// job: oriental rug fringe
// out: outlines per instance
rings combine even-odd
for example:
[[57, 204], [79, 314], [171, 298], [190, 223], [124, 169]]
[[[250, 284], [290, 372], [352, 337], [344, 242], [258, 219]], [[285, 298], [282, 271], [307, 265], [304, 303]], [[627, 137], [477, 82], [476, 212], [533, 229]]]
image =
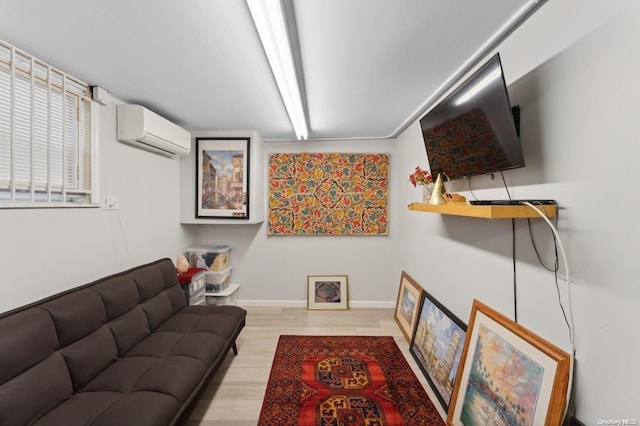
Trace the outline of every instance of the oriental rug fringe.
[[443, 425], [445, 424], [392, 337], [384, 336], [301, 336], [282, 335], [279, 340], [258, 424], [262, 426], [350, 426]]

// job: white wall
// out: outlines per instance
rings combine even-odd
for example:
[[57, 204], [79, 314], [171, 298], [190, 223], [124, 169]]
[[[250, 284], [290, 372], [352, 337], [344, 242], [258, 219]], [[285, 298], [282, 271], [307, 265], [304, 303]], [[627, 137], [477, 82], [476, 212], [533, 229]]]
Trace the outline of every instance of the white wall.
[[[640, 212], [636, 194], [638, 100], [640, 93], [640, 8], [635, 1], [550, 1], [499, 49], [508, 82], [512, 104], [521, 105], [522, 139], [527, 167], [505, 173], [513, 198], [554, 198], [560, 203], [559, 231], [567, 252], [572, 278], [576, 360], [574, 395], [578, 418], [588, 425], [598, 425], [600, 420], [632, 418], [640, 422], [640, 392], [635, 382], [640, 375], [640, 343], [634, 332], [640, 306], [640, 289], [635, 268], [640, 233], [636, 222]], [[466, 323], [475, 297], [509, 316], [514, 317], [511, 221], [449, 217], [400, 209], [395, 275], [405, 270]], [[569, 352], [568, 331], [558, 304], [553, 274], [538, 264], [524, 219], [516, 222], [518, 322]], [[415, 189], [401, 181], [416, 165], [427, 166], [419, 126], [416, 122], [397, 139], [395, 169], [399, 207], [419, 199]], [[474, 194], [480, 198], [507, 198], [498, 176], [495, 183], [485, 177], [472, 179]], [[545, 261], [552, 265], [553, 249], [549, 231], [540, 219], [533, 224], [533, 234]], [[466, 182], [448, 186], [470, 198]], [[567, 284], [560, 280], [560, 292], [566, 304]]]
[[100, 107], [101, 129], [100, 154], [101, 194], [117, 195], [120, 203], [119, 211], [108, 211], [104, 208], [0, 210], [0, 260], [2, 275], [0, 282], [0, 313], [58, 292], [149, 261], [164, 257], [174, 258], [190, 245], [191, 238], [188, 232], [181, 227], [179, 219], [179, 161], [140, 150], [116, 141], [115, 105]]
[[[272, 304], [306, 306], [306, 279], [309, 274], [348, 274], [350, 306], [394, 306], [399, 278], [393, 274], [392, 267], [397, 231], [394, 224], [396, 198], [393, 189], [390, 195], [391, 199], [389, 236], [333, 236], [267, 236], [267, 222], [257, 225], [186, 225], [194, 231], [198, 245], [219, 243], [232, 245], [230, 258], [233, 266], [231, 281], [240, 284], [239, 297], [244, 304]], [[265, 142], [264, 162], [274, 152], [393, 152], [394, 140], [361, 141], [357, 140], [337, 141], [289, 142]]]

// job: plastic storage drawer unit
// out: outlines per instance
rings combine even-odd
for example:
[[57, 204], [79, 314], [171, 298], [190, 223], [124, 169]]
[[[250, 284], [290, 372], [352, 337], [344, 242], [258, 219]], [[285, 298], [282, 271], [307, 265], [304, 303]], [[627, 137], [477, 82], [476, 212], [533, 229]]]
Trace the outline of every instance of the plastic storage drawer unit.
[[206, 292], [218, 292], [224, 290], [229, 284], [232, 267], [229, 266], [223, 270], [219, 271], [205, 271]]
[[201, 268], [191, 268], [186, 272], [178, 275], [178, 279], [185, 294], [186, 302], [190, 305], [201, 305], [205, 304], [205, 297], [206, 285], [205, 276], [206, 270]]
[[226, 269], [229, 265], [229, 260], [231, 247], [226, 245], [215, 245], [217, 246], [203, 247], [192, 247], [187, 250], [190, 267], [204, 268], [210, 271], [220, 271]]
[[206, 301], [207, 305], [235, 305], [239, 288], [239, 284], [230, 284], [225, 290], [218, 292], [214, 293], [206, 292]]

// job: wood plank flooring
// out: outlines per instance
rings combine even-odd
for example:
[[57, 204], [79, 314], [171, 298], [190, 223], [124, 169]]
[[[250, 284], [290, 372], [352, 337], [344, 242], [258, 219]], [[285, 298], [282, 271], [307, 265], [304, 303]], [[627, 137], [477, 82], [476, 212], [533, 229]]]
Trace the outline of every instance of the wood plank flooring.
[[255, 426], [258, 421], [264, 395], [279, 336], [285, 334], [298, 335], [384, 335], [393, 337], [421, 383], [444, 418], [445, 414], [409, 351], [409, 344], [401, 332], [393, 317], [394, 313], [393, 309], [353, 309], [341, 311], [312, 311], [302, 308], [247, 307], [248, 312], [246, 324], [237, 341], [239, 354], [235, 357], [230, 351], [223, 365], [209, 385], [185, 426]]

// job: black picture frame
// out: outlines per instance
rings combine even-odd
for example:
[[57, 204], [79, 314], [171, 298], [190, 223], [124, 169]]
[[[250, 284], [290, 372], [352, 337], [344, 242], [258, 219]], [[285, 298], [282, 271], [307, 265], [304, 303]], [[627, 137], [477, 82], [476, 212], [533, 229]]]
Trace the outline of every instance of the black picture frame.
[[451, 400], [466, 336], [467, 325], [431, 295], [423, 289], [418, 310], [417, 323], [413, 331], [410, 346], [410, 352], [421, 370], [445, 411], [448, 410]]
[[196, 142], [196, 153], [195, 157], [196, 165], [196, 218], [217, 219], [249, 219], [250, 212], [249, 197], [250, 137], [197, 137]]

